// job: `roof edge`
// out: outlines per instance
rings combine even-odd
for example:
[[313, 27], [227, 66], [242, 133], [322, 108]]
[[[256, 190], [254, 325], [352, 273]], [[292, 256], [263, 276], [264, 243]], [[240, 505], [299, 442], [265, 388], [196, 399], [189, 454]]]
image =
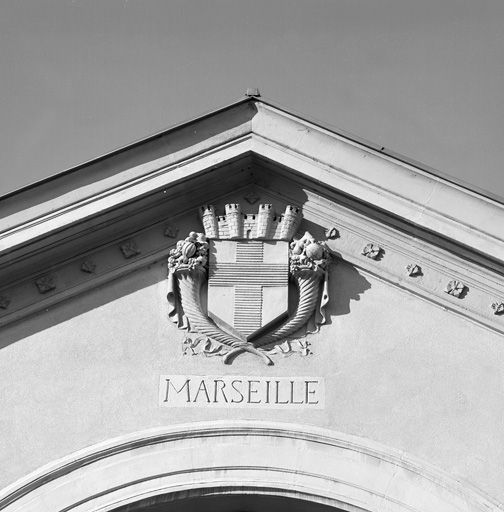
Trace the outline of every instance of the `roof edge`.
[[294, 109], [286, 107], [275, 101], [259, 96], [246, 95], [230, 103], [189, 119], [182, 121], [160, 131], [136, 140], [74, 166], [8, 192], [0, 197], [0, 202], [16, 195], [72, 173], [143, 144], [165, 136], [171, 132], [230, 109], [245, 103], [262, 103], [289, 115], [294, 116], [304, 121], [348, 139], [353, 142], [391, 158], [412, 166], [435, 177], [491, 200], [504, 205], [504, 197], [496, 194], [463, 180], [447, 174], [437, 169], [361, 137], [353, 133], [335, 126], [329, 123], [299, 112]]
[[284, 113], [296, 117], [317, 127], [349, 140], [381, 154], [417, 168], [435, 177], [462, 188], [470, 192], [477, 194], [504, 205], [504, 196], [498, 195], [443, 172], [422, 162], [416, 160], [368, 140], [353, 133], [335, 126], [329, 123], [299, 112], [294, 109], [283, 106], [277, 102], [262, 97], [260, 98], [251, 98], [252, 100], [263, 103]]
[[217, 108], [187, 120], [183, 121], [164, 129], [116, 148], [108, 152], [92, 158], [81, 163], [53, 174], [49, 176], [20, 187], [0, 196], [0, 201], [10, 198], [16, 195], [59, 178], [66, 176], [91, 165], [95, 164], [145, 143], [153, 141], [166, 135], [173, 131], [183, 128], [195, 122], [200, 121], [245, 103], [250, 102], [255, 102], [256, 98], [245, 96], [237, 100], [224, 106]]

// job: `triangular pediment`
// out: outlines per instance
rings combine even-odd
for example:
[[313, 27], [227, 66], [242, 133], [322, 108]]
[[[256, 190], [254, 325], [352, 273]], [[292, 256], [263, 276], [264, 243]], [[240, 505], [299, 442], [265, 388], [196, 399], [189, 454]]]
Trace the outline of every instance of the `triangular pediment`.
[[[489, 308], [504, 296], [499, 276], [503, 273], [503, 205], [371, 146], [322, 127], [255, 98], [248, 99], [126, 147], [2, 198], [0, 265], [3, 281], [1, 295], [6, 306], [0, 310], [0, 321], [10, 322], [164, 257], [179, 237], [200, 226], [197, 211], [201, 205], [211, 203], [222, 209], [226, 201], [241, 202], [253, 213], [260, 202], [269, 202], [280, 212], [290, 203], [303, 209], [303, 227], [325, 241], [336, 256], [397, 286], [501, 331], [501, 319]], [[464, 287], [460, 295], [448, 289], [459, 285]], [[96, 270], [96, 259], [108, 262]]]
[[[128, 488], [147, 503], [161, 492], [164, 506], [176, 493], [188, 497], [197, 489], [284, 491], [317, 496], [325, 503], [329, 496], [346, 499], [344, 484], [354, 492], [350, 508], [398, 505], [405, 495], [414, 497], [404, 509], [438, 510], [453, 501], [452, 510], [491, 510], [482, 494], [467, 494], [473, 486], [500, 496], [503, 456], [495, 447], [501, 442], [504, 305], [504, 204], [376, 147], [297, 116], [257, 98], [246, 99], [0, 198], [0, 364], [4, 379], [1, 459], [7, 461], [1, 480], [1, 509], [68, 510], [73, 507], [130, 508], [135, 502], [122, 492]], [[369, 481], [377, 483], [368, 505], [361, 500]], [[431, 483], [435, 481], [439, 498], [432, 502]]]

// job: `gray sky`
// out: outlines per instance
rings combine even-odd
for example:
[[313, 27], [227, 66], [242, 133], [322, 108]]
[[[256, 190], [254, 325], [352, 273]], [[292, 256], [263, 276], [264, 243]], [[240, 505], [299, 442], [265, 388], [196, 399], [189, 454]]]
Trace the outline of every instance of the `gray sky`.
[[238, 99], [248, 87], [257, 86], [268, 99], [317, 120], [358, 135], [490, 192], [504, 196], [503, 134], [504, 112], [504, 0], [33, 0], [3, 0], [0, 5], [0, 194], [56, 173], [128, 143]]

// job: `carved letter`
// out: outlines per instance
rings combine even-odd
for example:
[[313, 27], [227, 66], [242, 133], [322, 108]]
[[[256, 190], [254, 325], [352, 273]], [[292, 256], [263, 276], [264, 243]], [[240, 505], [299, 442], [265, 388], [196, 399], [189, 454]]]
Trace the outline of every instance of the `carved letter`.
[[211, 402], [206, 386], [204, 379], [202, 379], [197, 391], [196, 395], [193, 401], [194, 402], [196, 402], [201, 391], [204, 391], [208, 403], [210, 403]]
[[226, 384], [223, 380], [219, 379], [215, 379], [214, 382], [214, 403], [217, 403], [217, 393], [219, 388], [217, 383], [221, 383], [220, 392], [221, 390], [222, 396], [223, 396], [226, 403], [228, 403], [228, 400], [224, 392], [224, 388]]
[[269, 404], [270, 394], [270, 382], [268, 379], [266, 382], [266, 398], [265, 403], [268, 404]]
[[320, 402], [317, 400], [313, 402], [309, 401], [310, 395], [314, 395], [316, 392], [316, 390], [310, 390], [310, 384], [318, 384], [318, 381], [305, 381], [305, 400], [307, 404], [317, 404]]
[[304, 403], [302, 400], [300, 401], [299, 402], [294, 400], [294, 392], [295, 382], [291, 380], [290, 383], [290, 403], [293, 404], [302, 404]]
[[170, 385], [171, 385], [177, 394], [181, 392], [182, 392], [185, 386], [187, 394], [187, 398], [186, 402], [190, 402], [190, 390], [189, 385], [190, 383], [190, 379], [187, 379], [183, 385], [181, 386], [179, 390], [177, 390], [175, 386], [171, 383], [170, 379], [166, 379], [166, 391], [165, 398], [164, 402], [168, 402]]
[[237, 380], [233, 380], [231, 383], [232, 388], [240, 395], [241, 399], [239, 400], [232, 399], [231, 402], [232, 403], [239, 403], [243, 402], [244, 398], [244, 397], [240, 390], [235, 387], [235, 383], [242, 383], [243, 381], [239, 379], [235, 379]]
[[257, 380], [249, 380], [248, 383], [248, 402], [246, 403], [258, 404], [262, 402], [260, 401], [253, 401], [251, 400], [252, 396], [252, 393], [258, 393], [258, 390], [256, 389], [252, 389], [252, 385], [253, 383], [258, 384], [261, 382]]
[[280, 381], [276, 380], [275, 382], [276, 394], [276, 398], [275, 403], [278, 404], [288, 404], [289, 402], [288, 400], [284, 402], [280, 401], [279, 398], [279, 389]]

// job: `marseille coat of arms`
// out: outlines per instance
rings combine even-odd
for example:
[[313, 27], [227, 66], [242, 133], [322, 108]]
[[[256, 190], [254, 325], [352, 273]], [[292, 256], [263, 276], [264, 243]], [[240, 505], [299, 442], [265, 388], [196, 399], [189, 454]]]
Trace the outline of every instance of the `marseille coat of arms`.
[[[292, 341], [290, 337], [304, 328], [312, 332], [326, 321], [325, 308], [328, 302], [328, 268], [329, 252], [324, 243], [316, 241], [307, 231], [303, 236], [295, 237], [301, 218], [300, 209], [288, 205], [283, 215], [275, 216], [271, 204], [260, 204], [257, 213], [244, 214], [238, 204], [226, 204], [225, 215], [217, 216], [213, 206], [204, 206], [199, 210], [205, 233], [191, 232], [170, 251], [168, 266], [170, 318], [181, 328], [195, 334], [184, 341], [184, 350], [222, 356], [227, 365], [239, 354], [249, 352], [260, 357], [268, 364], [273, 364], [272, 355], [290, 351]], [[304, 340], [300, 346], [307, 352], [307, 344]]]

